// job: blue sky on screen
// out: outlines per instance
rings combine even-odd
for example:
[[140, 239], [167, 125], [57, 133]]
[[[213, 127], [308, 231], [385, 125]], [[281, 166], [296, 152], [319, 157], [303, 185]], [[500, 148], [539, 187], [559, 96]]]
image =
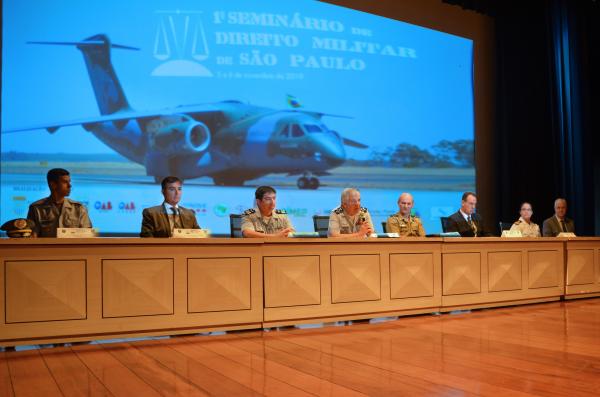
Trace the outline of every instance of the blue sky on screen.
[[[373, 148], [382, 148], [406, 142], [427, 148], [443, 139], [473, 139], [472, 40], [405, 23], [314, 1], [116, 1], [94, 2], [42, 0], [33, 7], [26, 2], [3, 1], [2, 129], [6, 129], [99, 115], [98, 109], [81, 53], [73, 47], [28, 45], [27, 40], [77, 41], [99, 33], [107, 34], [114, 43], [138, 47], [140, 51], [113, 50], [112, 61], [131, 106], [139, 111], [232, 99], [274, 108], [289, 108], [288, 95], [292, 96], [306, 109], [352, 117], [350, 119], [324, 117], [326, 125], [348, 137], [368, 144]], [[2, 136], [2, 151], [22, 151], [34, 153], [112, 153], [111, 149], [80, 127], [67, 127], [52, 135], [40, 130]], [[173, 69], [191, 67], [193, 72], [208, 71], [212, 76], [174, 76]], [[364, 158], [371, 152], [349, 149], [349, 157]], [[254, 40], [254, 46], [243, 41]]]

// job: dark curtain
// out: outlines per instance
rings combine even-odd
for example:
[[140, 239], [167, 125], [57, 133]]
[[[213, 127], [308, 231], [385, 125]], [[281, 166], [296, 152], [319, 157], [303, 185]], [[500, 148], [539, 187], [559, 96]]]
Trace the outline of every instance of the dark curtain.
[[535, 222], [541, 225], [542, 221], [553, 214], [554, 198], [563, 197], [568, 200], [568, 215], [575, 219], [577, 235], [596, 235], [599, 231], [600, 207], [599, 203], [600, 151], [599, 62], [599, 50], [600, 1], [588, 0], [538, 0], [516, 1], [472, 0], [447, 0], [444, 2], [489, 15], [494, 19], [496, 44], [495, 68], [496, 72], [496, 103], [495, 138], [497, 178], [494, 182], [499, 195], [496, 199], [496, 212], [502, 221], [516, 221], [520, 203], [527, 200], [533, 204]]

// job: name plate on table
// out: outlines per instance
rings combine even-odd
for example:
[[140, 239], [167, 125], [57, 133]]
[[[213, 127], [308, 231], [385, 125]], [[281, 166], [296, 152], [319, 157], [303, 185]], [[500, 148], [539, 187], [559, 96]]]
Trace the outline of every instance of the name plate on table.
[[502, 233], [501, 237], [522, 237], [522, 234], [520, 230], [503, 230]]
[[57, 238], [93, 238], [98, 236], [98, 228], [57, 228]]
[[557, 237], [576, 237], [575, 233], [571, 232], [563, 232], [559, 233]]
[[317, 232], [293, 232], [288, 234], [288, 237], [295, 238], [316, 238], [320, 237], [319, 233]]
[[444, 232], [439, 234], [440, 237], [461, 237], [460, 233], [458, 232]]
[[401, 236], [398, 233], [394, 232], [390, 233], [375, 233], [370, 235], [370, 237], [385, 238], [397, 238]]
[[172, 236], [174, 238], [206, 238], [210, 237], [210, 230], [206, 229], [186, 229], [174, 228]]

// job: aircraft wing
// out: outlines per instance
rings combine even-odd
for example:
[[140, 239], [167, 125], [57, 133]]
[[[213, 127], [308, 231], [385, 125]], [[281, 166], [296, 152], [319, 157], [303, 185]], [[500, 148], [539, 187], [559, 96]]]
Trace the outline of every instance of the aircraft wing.
[[355, 117], [350, 116], [333, 114], [329, 113], [322, 112], [303, 109], [288, 109], [284, 110], [287, 112], [291, 112], [304, 113], [320, 118], [324, 116], [340, 118], [352, 119]]
[[342, 137], [343, 143], [348, 146], [357, 148], [362, 149], [368, 148], [369, 146], [351, 139]]
[[96, 125], [101, 123], [112, 122], [118, 127], [122, 127], [130, 120], [149, 119], [164, 116], [168, 116], [176, 114], [185, 114], [201, 120], [203, 116], [207, 116], [222, 112], [212, 106], [195, 105], [197, 106], [189, 106], [165, 109], [157, 111], [128, 111], [118, 112], [113, 114], [53, 123], [48, 123], [24, 127], [2, 130], [3, 134], [41, 129], [45, 129], [50, 133], [55, 133], [59, 128], [63, 127], [81, 125], [84, 129], [88, 131]]

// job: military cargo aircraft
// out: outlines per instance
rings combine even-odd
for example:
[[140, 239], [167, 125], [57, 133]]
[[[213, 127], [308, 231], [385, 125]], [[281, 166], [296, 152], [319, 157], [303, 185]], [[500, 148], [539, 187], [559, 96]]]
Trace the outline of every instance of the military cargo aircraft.
[[234, 100], [197, 105], [188, 105], [154, 111], [135, 111], [129, 105], [111, 62], [111, 49], [139, 50], [137, 48], [111, 43], [106, 35], [99, 34], [77, 42], [29, 42], [32, 44], [65, 45], [74, 46], [82, 52], [100, 111], [101, 116], [10, 130], [6, 132], [42, 129], [54, 134], [60, 127], [80, 125], [114, 150], [130, 160], [143, 165], [147, 174], [159, 182], [167, 175], [176, 175], [184, 179], [209, 176], [216, 185], [231, 186], [272, 173], [286, 173], [290, 176], [298, 176], [297, 185], [299, 189], [317, 189], [320, 184], [318, 176], [329, 175], [328, 170], [341, 165], [346, 159], [345, 145], [358, 148], [368, 148], [363, 144], [341, 136], [338, 132], [330, 130], [321, 120], [323, 116], [344, 117], [300, 109], [274, 109], [250, 105]]

